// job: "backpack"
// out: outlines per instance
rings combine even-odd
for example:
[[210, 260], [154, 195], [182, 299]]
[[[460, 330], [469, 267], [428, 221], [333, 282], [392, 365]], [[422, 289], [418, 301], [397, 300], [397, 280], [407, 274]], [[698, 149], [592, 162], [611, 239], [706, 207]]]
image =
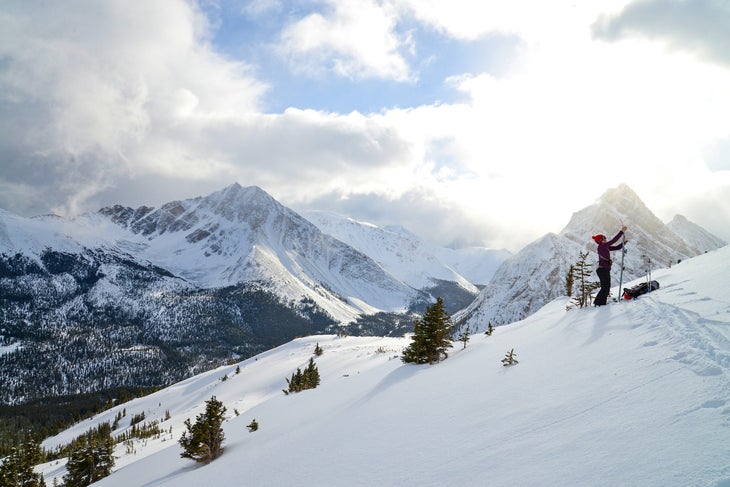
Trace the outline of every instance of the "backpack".
[[660, 285], [657, 281], [651, 280], [651, 289], [649, 289], [649, 282], [644, 282], [630, 288], [624, 288], [624, 293], [623, 295], [624, 299], [632, 299], [636, 298], [641, 295], [645, 294], [651, 290], [652, 291], [659, 289]]

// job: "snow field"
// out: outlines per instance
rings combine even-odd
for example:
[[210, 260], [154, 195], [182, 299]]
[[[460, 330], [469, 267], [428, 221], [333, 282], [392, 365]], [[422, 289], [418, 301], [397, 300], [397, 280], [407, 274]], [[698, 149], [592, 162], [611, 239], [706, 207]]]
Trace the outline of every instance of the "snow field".
[[[124, 405], [128, 415], [149, 410], [148, 420], [170, 410], [173, 435], [166, 440], [149, 440], [130, 456], [119, 449], [116, 471], [98, 484], [106, 486], [153, 485], [188, 486], [218, 485], [439, 486], [536, 486], [567, 485], [610, 486], [730, 486], [730, 304], [728, 296], [730, 248], [726, 247], [653, 274], [663, 288], [641, 298], [598, 308], [566, 311], [567, 298], [557, 299], [524, 321], [497, 328], [492, 336], [474, 335], [465, 350], [457, 340], [447, 360], [434, 366], [405, 365], [397, 357], [409, 339], [320, 336], [299, 339], [241, 363], [241, 374], [235, 375], [236, 364], [208, 372]], [[224, 455], [206, 467], [179, 457], [183, 421], [198, 414], [213, 394], [229, 408]], [[285, 396], [281, 391], [292, 372], [306, 365], [318, 341], [325, 353], [315, 359], [323, 381], [319, 388]], [[67, 440], [117, 413], [114, 409], [80, 425], [44, 445]], [[501, 359], [514, 347], [519, 365], [502, 367]], [[51, 465], [43, 467], [49, 486], [60, 468]], [[246, 427], [255, 417], [261, 428], [250, 434]]]

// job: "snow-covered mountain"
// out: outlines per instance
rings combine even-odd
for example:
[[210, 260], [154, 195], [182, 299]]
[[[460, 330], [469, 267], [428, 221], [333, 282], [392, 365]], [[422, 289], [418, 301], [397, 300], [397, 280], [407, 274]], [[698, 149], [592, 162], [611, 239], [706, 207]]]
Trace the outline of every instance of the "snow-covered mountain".
[[511, 254], [507, 251], [484, 248], [450, 249], [430, 244], [401, 226], [389, 226], [384, 228], [325, 211], [306, 211], [301, 214], [320, 228], [323, 232], [333, 236], [374, 259], [381, 266], [392, 275], [415, 289], [423, 290], [434, 296], [441, 296], [453, 312], [471, 303], [480, 290], [475, 285], [488, 283], [499, 264]]
[[157, 209], [115, 207], [101, 209], [100, 213], [131, 232], [129, 239], [138, 250], [137, 254], [161, 266], [201, 288], [218, 288], [244, 282], [262, 282], [285, 300], [310, 299], [339, 322], [347, 323], [363, 312], [402, 311], [419, 298], [417, 291], [386, 272], [369, 256], [324, 233], [298, 214], [282, 205], [260, 188], [235, 184], [206, 197], [168, 203]]
[[505, 259], [511, 255], [509, 251], [477, 247], [454, 249], [437, 246], [425, 241], [401, 226], [388, 226], [384, 228], [365, 222], [360, 222], [344, 216], [324, 211], [304, 211], [303, 216], [311, 221], [323, 231], [361, 251], [374, 259], [392, 274], [417, 289], [426, 289], [434, 285], [435, 281], [451, 281], [471, 292], [475, 292], [475, 286], [487, 284], [497, 268]]
[[[320, 336], [298, 339], [245, 361], [207, 372], [147, 396], [119, 405], [43, 442], [50, 449], [126, 412], [115, 436], [130, 431], [130, 418], [144, 412], [147, 423], [158, 419], [164, 432], [158, 437], [118, 444], [115, 472], [97, 484], [101, 486], [304, 485], [351, 486], [355, 485], [506, 486], [577, 485], [730, 486], [729, 434], [730, 430], [730, 308], [726, 291], [730, 285], [730, 247], [724, 247], [654, 272], [662, 287], [649, 295], [600, 308], [566, 310], [567, 298], [558, 298], [525, 320], [497, 328], [491, 336], [473, 334], [465, 349], [457, 341], [447, 360], [434, 366], [403, 364], [398, 357], [410, 339], [396, 338]], [[195, 419], [212, 395], [228, 407], [223, 455], [207, 466], [180, 457], [179, 440], [185, 419]], [[284, 396], [285, 378], [309, 361], [317, 342], [325, 352], [315, 359], [323, 382], [315, 389]], [[53, 462], [39, 466], [48, 486], [64, 474], [64, 462]], [[520, 364], [505, 368], [500, 360], [513, 348]], [[255, 433], [245, 428], [254, 418], [261, 425]]]
[[[448, 289], [466, 305], [476, 294], [476, 288], [455, 272], [444, 275], [441, 268], [421, 271], [420, 281], [404, 282], [365, 253], [319, 230], [314, 224], [285, 207], [260, 188], [233, 185], [207, 196], [167, 203], [158, 208], [113, 206], [69, 220], [52, 215], [28, 219], [0, 211], [0, 344], [15, 347], [0, 363], [0, 403], [16, 403], [39, 397], [120, 386], [154, 386], [168, 382], [232, 357], [245, 357], [300, 336], [348, 326], [347, 333], [388, 333], [410, 327], [409, 310], [420, 309], [436, 298], [430, 293]], [[426, 291], [416, 286], [430, 282]]]
[[688, 247], [704, 252], [721, 247], [727, 244], [726, 242], [712, 234], [703, 228], [696, 224], [691, 222], [685, 217], [681, 215], [676, 215], [667, 225], [669, 229], [679, 236], [684, 240]]
[[[723, 241], [690, 222], [667, 225], [654, 215], [628, 186], [623, 184], [605, 192], [595, 203], [574, 214], [564, 229], [558, 234], [549, 234], [530, 244], [508, 259], [498, 268], [490, 282], [471, 305], [454, 316], [455, 321], [472, 329], [484, 330], [490, 322], [495, 325], [509, 323], [526, 317], [553, 299], [566, 294], [565, 279], [571, 264], [578, 260], [580, 252], [590, 252], [590, 261], [596, 263], [595, 243], [590, 239], [593, 234], [604, 233], [610, 240], [620, 229], [623, 222], [627, 227], [627, 252], [625, 256], [624, 282], [646, 275], [648, 271], [668, 267], [682, 260], [725, 245]], [[614, 283], [618, 284], [620, 265], [613, 265], [612, 272]], [[613, 258], [621, 258], [618, 251]]]

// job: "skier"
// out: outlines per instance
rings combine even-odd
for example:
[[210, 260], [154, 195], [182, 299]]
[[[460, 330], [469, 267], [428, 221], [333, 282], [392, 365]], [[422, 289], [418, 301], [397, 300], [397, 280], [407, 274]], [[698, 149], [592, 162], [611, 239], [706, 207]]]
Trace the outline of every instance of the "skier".
[[596, 272], [599, 278], [601, 287], [594, 301], [594, 306], [599, 306], [606, 305], [607, 298], [610, 291], [611, 283], [610, 273], [612, 262], [610, 255], [610, 251], [618, 250], [622, 248], [625, 242], [625, 238], [621, 244], [613, 246], [623, 235], [627, 228], [625, 224], [620, 231], [610, 241], [606, 241], [606, 237], [602, 234], [593, 235], [592, 238], [598, 245], [597, 251], [599, 258], [598, 268]]

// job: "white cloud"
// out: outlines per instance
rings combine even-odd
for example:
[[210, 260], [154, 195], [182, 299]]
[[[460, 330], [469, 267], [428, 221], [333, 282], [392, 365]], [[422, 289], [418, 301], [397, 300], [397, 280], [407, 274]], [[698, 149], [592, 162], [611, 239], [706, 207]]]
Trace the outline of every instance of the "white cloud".
[[377, 78], [407, 81], [412, 77], [409, 66], [401, 52], [409, 47], [409, 39], [396, 33], [396, 18], [390, 10], [371, 0], [327, 0], [325, 13], [312, 13], [288, 26], [281, 35], [280, 51], [295, 69], [316, 75], [324, 71], [331, 71], [340, 76], [354, 79]]
[[[417, 19], [447, 36], [472, 40], [493, 32], [512, 33], [524, 41], [515, 70], [497, 77], [486, 73], [458, 76], [446, 81], [465, 95], [461, 103], [428, 105], [364, 114], [338, 114], [291, 108], [280, 114], [262, 114], [260, 101], [267, 88], [245, 63], [218, 55], [209, 44], [211, 27], [202, 13], [183, 0], [162, 0], [130, 8], [127, 2], [73, 2], [61, 8], [52, 2], [30, 14], [22, 1], [0, 15], [0, 189], [0, 206], [20, 212], [42, 207], [71, 212], [119, 202], [132, 205], [154, 204], [213, 191], [233, 182], [259, 185], [286, 204], [302, 207], [316, 203], [385, 216], [439, 242], [478, 241], [514, 250], [549, 231], [559, 231], [573, 212], [589, 204], [607, 189], [625, 181], [664, 219], [674, 210], [699, 218], [702, 197], [713, 201], [730, 192], [727, 167], [719, 159], [726, 151], [730, 121], [730, 71], [685, 53], [666, 50], [663, 44], [636, 38], [606, 42], [592, 37], [591, 26], [601, 12], [617, 12], [627, 2], [485, 2], [413, 0], [327, 2], [328, 8], [282, 28], [287, 53], [300, 69], [334, 70], [354, 80], [371, 77], [412, 82], [415, 75], [407, 61], [414, 41], [399, 31], [400, 21]], [[730, 218], [730, 209], [723, 203], [713, 205], [712, 231]], [[247, 3], [258, 12], [279, 12], [278, 2]], [[40, 188], [24, 208], [15, 199], [29, 187]], [[682, 211], [682, 201], [695, 212]]]
[[[226, 59], [215, 53], [208, 43], [207, 21], [190, 3], [180, 0], [162, 0], [133, 6], [121, 1], [55, 3], [33, 5], [17, 2], [6, 6], [0, 18], [0, 56], [3, 60], [0, 72], [0, 100], [3, 104], [3, 122], [14, 125], [13, 130], [22, 136], [2, 139], [3, 163], [15, 168], [21, 162], [7, 159], [21, 157], [26, 161], [52, 161], [57, 178], [48, 189], [48, 197], [58, 197], [59, 193], [70, 193], [66, 207], [75, 208], [80, 195], [89, 195], [87, 188], [102, 188], [112, 185], [121, 172], [169, 172], [168, 168], [186, 160], [194, 140], [180, 141], [169, 137], [192, 117], [213, 120], [258, 110], [260, 97], [267, 87], [248, 74], [248, 69], [243, 63]], [[8, 185], [22, 184], [21, 179], [36, 173], [32, 168], [25, 173], [4, 174]], [[211, 159], [199, 158], [196, 164], [205, 165]], [[93, 170], [88, 170], [91, 158], [95, 161]]]

